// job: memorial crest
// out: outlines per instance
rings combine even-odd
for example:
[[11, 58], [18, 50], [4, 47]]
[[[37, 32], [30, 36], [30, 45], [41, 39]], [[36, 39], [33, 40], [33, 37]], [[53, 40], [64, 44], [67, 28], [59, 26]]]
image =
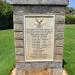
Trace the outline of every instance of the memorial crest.
[[36, 18], [37, 28], [41, 28], [43, 24], [42, 25], [43, 21], [43, 18], [40, 19]]

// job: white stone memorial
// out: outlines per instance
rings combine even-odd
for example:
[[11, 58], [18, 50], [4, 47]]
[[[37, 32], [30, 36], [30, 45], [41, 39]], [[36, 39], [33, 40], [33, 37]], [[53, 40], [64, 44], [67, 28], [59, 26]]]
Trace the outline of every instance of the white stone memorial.
[[54, 51], [54, 39], [55, 25], [55, 16], [53, 15], [27, 15], [29, 16], [25, 16], [24, 23], [24, 40], [25, 38], [24, 43], [24, 45], [25, 49], [24, 47], [25, 51], [25, 61], [29, 61], [30, 62], [35, 61], [39, 61], [37, 62], [42, 61], [53, 61], [53, 59], [54, 53], [53, 55]]
[[15, 47], [16, 55], [16, 75], [62, 75], [63, 54], [64, 40], [64, 33], [65, 17], [65, 9], [68, 4], [68, 0], [13, 0], [13, 4], [12, 2], [13, 8], [13, 14], [14, 30]]

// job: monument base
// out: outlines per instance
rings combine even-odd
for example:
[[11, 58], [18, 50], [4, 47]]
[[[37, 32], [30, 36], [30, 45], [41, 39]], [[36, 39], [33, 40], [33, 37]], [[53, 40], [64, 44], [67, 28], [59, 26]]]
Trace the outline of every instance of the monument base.
[[[38, 70], [37, 71], [32, 71], [33, 73], [31, 73], [31, 71], [28, 71], [30, 73], [30, 75], [51, 75], [52, 71], [50, 69]], [[11, 73], [11, 75], [16, 75], [16, 68], [14, 68]], [[68, 75], [68, 73], [63, 69], [63, 75]], [[26, 75], [28, 75], [28, 74], [26, 74]], [[27, 72], [26, 72], [27, 73]], [[25, 74], [24, 75], [25, 75]]]

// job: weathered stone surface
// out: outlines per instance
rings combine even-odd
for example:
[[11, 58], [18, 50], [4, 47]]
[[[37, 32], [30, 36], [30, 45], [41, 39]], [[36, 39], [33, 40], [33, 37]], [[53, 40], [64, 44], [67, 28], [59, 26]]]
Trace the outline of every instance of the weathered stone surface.
[[63, 54], [63, 46], [61, 47], [55, 47], [55, 53], [54, 51], [55, 55], [59, 55]]
[[13, 34], [15, 34], [14, 38], [18, 40], [24, 39], [24, 33], [22, 32], [16, 32]]
[[22, 75], [22, 70], [18, 70], [17, 68], [16, 73], [16, 75]]
[[63, 15], [58, 14], [60, 15], [56, 15], [56, 21], [65, 21], [65, 16]]
[[44, 62], [46, 63], [35, 63], [31, 66], [35, 69], [39, 69], [48, 68], [57, 68], [61, 67], [62, 64], [60, 63], [50, 63]]
[[56, 55], [55, 53], [54, 60], [57, 62], [62, 62], [63, 56], [63, 54], [60, 55]]
[[19, 16], [24, 16], [24, 15], [32, 12], [32, 6], [12, 6], [14, 7], [13, 12], [14, 10], [14, 15]]
[[[54, 23], [55, 19], [55, 16], [53, 15], [28, 15], [30, 16], [26, 16], [25, 21], [25, 28], [26, 26], [25, 30], [26, 28], [25, 32], [25, 36], [27, 37], [24, 37], [25, 41], [25, 45], [23, 45], [27, 47], [25, 48], [26, 54], [26, 61], [30, 61], [31, 62], [35, 60], [36, 61], [49, 61], [49, 60], [53, 61], [53, 52], [54, 48], [53, 50], [54, 44], [54, 33], [55, 21]], [[40, 28], [37, 26], [38, 24], [37, 20], [39, 21], [43, 20], [42, 21]]]
[[56, 15], [55, 22], [56, 20], [56, 24], [65, 24], [65, 16], [63, 15]]
[[25, 8], [27, 7], [23, 6], [13, 6], [13, 12], [14, 10], [13, 14], [17, 16], [23, 16], [25, 13]]
[[[25, 65], [25, 63], [23, 62], [17, 62], [16, 67], [18, 69], [22, 70], [26, 68]], [[30, 67], [30, 66], [29, 65], [29, 67]]]
[[57, 69], [53, 69], [53, 75], [63, 75], [63, 69], [61, 68]]
[[[34, 75], [36, 74], [39, 75], [39, 73], [35, 73], [40, 71], [40, 74], [44, 75], [45, 74], [48, 75], [49, 74], [52, 75], [62, 75], [63, 73], [63, 69], [61, 68], [57, 68], [59, 69], [49, 69], [47, 74], [46, 73], [47, 70], [41, 69], [43, 70], [36, 70], [38, 69], [32, 70], [34, 69], [30, 70], [26, 70], [22, 69], [24, 70], [17, 69], [16, 71], [17, 71], [16, 75]], [[34, 74], [32, 74], [32, 73], [33, 73]]]
[[23, 70], [22, 75], [27, 75], [25, 70]]
[[[54, 7], [53, 8], [54, 13], [58, 13], [58, 15], [63, 14], [65, 14], [65, 7], [56, 7], [58, 6]], [[61, 11], [61, 9], [62, 9], [62, 10]]]
[[[58, 1], [54, 0], [54, 1], [50, 0], [49, 1], [45, 0], [39, 0], [35, 1], [37, 0], [34, 1], [34, 0], [31, 2], [30, 0], [23, 0], [23, 1], [21, 0], [15, 0], [15, 4], [20, 4], [18, 3], [24, 4], [26, 3], [25, 1], [27, 1], [27, 3], [27, 5], [30, 1], [32, 5], [32, 3], [39, 4], [39, 3], [42, 4], [49, 4], [48, 6], [46, 5], [33, 5], [35, 6], [31, 5], [32, 6], [26, 5], [25, 6], [23, 5], [22, 6], [18, 5], [14, 6], [14, 11], [13, 9], [14, 14], [13, 19], [14, 17], [14, 25], [15, 35], [14, 39], [15, 38], [16, 54], [16, 59], [17, 65], [16, 63], [17, 71], [17, 75], [25, 75], [25, 72], [26, 70], [37, 69], [49, 68], [54, 69], [53, 75], [61, 75], [61, 72], [59, 71], [57, 71], [62, 68], [63, 51], [64, 39], [64, 30], [65, 16], [64, 17], [65, 10], [65, 6], [63, 6], [67, 4], [59, 3], [62, 1], [60, 0], [56, 0]], [[33, 15], [31, 14], [35, 15], [35, 14], [39, 15], [37, 14], [43, 15], [41, 14], [48, 15], [55, 15], [55, 44], [54, 53], [54, 57], [53, 61], [49, 61], [45, 62], [47, 61], [39, 62], [41, 61], [37, 62], [27, 62], [25, 61], [25, 57], [24, 42], [24, 15]], [[66, 2], [66, 0], [61, 0], [64, 1]], [[47, 3], [47, 2], [51, 2], [51, 3]], [[20, 2], [17, 3], [17, 1], [18, 1]], [[53, 5], [54, 4], [53, 6], [52, 4], [53, 1]], [[60, 7], [58, 6], [59, 5], [60, 5]], [[27, 75], [28, 71], [26, 74]], [[51, 7], [50, 5], [51, 5], [52, 5]], [[58, 67], [58, 70], [57, 69]], [[55, 2], [55, 4], [54, 3]], [[57, 4], [58, 3], [58, 5]]]
[[24, 55], [24, 48], [15, 48], [17, 56], [18, 55]]
[[[24, 21], [24, 16], [17, 15], [19, 16], [14, 15], [13, 18], [14, 23], [17, 24], [22, 24]], [[19, 10], [19, 12], [20, 12], [20, 11]]]
[[64, 32], [56, 32], [55, 38], [56, 40], [60, 40], [64, 39]]
[[59, 47], [64, 45], [64, 39], [60, 40], [55, 40], [55, 46], [58, 46]]
[[23, 69], [28, 70], [35, 69], [39, 69], [50, 68], [54, 69], [52, 68], [62, 68], [62, 62], [47, 62], [43, 61], [45, 62], [30, 62], [32, 63], [29, 62], [25, 63], [27, 62], [23, 62], [17, 63], [16, 67], [18, 68], [16, 69]]
[[[59, 6], [41, 6], [40, 4], [39, 6], [25, 6], [25, 7], [24, 6], [21, 6], [21, 7], [20, 6], [14, 6], [14, 15], [16, 15], [16, 16], [23, 16], [23, 15], [28, 15], [28, 14], [47, 14], [48, 15], [48, 14], [54, 14], [54, 15], [64, 15], [65, 14], [65, 7], [64, 6], [61, 7], [61, 6], [60, 7]], [[62, 10], [61, 9], [62, 9]], [[61, 11], [60, 11], [61, 10]]]
[[23, 28], [24, 28], [23, 24], [14, 24], [14, 31], [21, 32], [25, 31], [24, 30]]
[[24, 43], [23, 42], [25, 41], [21, 40], [15, 40], [15, 44], [16, 48], [23, 48], [24, 47]]
[[31, 9], [32, 13], [46, 13], [44, 14], [51, 12], [52, 12], [52, 8], [49, 8], [49, 6], [32, 6]]
[[39, 4], [46, 5], [68, 5], [68, 0], [13, 0], [13, 4], [17, 4], [15, 5], [20, 4], [27, 4], [25, 5], [29, 4], [33, 4], [33, 5], [37, 4], [41, 5]]
[[64, 25], [66, 24], [56, 24], [55, 29], [56, 32], [64, 32]]
[[18, 55], [16, 55], [16, 62], [24, 62], [25, 60], [24, 56]]
[[[27, 7], [28, 9], [30, 9], [29, 12], [28, 12], [28, 10], [25, 11], [25, 12], [28, 12], [28, 13], [31, 12], [31, 13], [36, 13], [39, 14], [39, 13], [42, 13], [42, 14], [56, 14], [56, 15], [63, 15], [65, 13], [65, 7], [62, 6], [62, 7], [58, 7], [58, 6], [51, 6], [51, 7], [50, 6], [31, 6], [31, 7]], [[56, 13], [59, 13], [59, 14], [56, 14]], [[30, 8], [31, 8], [31, 9]], [[61, 9], [62, 9], [62, 10]], [[60, 11], [61, 10], [61, 11]]]

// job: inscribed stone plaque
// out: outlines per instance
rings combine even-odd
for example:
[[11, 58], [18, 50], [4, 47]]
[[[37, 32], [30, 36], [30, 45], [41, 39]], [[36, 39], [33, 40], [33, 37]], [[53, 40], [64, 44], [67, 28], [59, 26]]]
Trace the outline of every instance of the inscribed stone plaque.
[[25, 61], [27, 62], [29, 62], [36, 61], [34, 62], [38, 61], [36, 62], [43, 61], [53, 61], [54, 51], [54, 38], [55, 24], [55, 16], [53, 15], [26, 15], [24, 18], [24, 42], [25, 56]]

